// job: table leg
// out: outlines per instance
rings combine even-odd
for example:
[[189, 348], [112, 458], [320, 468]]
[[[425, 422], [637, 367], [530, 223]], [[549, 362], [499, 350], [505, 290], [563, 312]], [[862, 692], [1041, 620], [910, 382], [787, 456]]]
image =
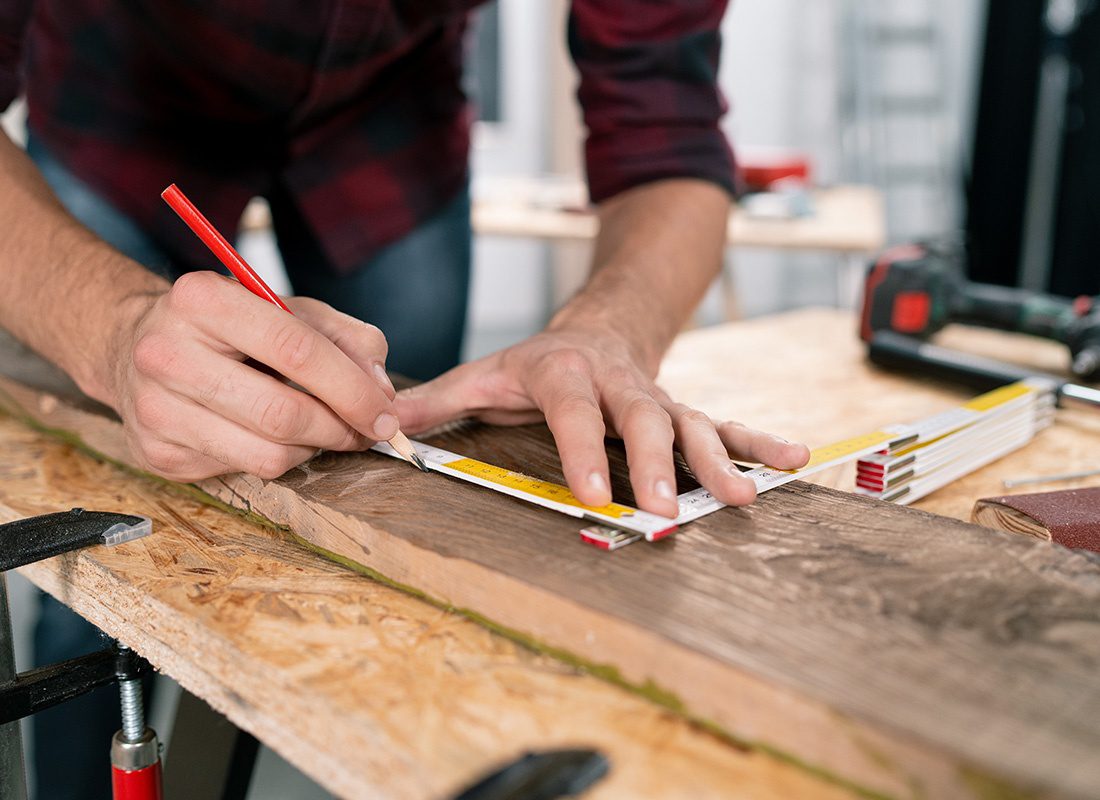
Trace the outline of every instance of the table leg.
[[738, 320], [742, 317], [736, 285], [735, 266], [731, 248], [727, 247], [723, 251], [721, 273], [721, 282], [723, 302], [724, 320], [728, 322]]
[[865, 255], [859, 252], [848, 251], [843, 253], [836, 269], [836, 308], [844, 310], [858, 309], [861, 300], [862, 284], [865, 261]]
[[244, 800], [247, 795], [260, 744], [251, 734], [241, 730], [203, 701], [184, 690], [180, 695], [164, 768], [164, 794], [166, 798], [185, 797], [189, 800]]

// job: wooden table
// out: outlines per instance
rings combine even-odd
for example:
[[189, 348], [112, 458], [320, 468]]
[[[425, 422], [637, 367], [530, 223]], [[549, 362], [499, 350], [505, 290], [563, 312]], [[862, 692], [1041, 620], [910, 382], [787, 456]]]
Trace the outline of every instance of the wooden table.
[[[614, 770], [590, 797], [846, 797], [849, 791], [791, 763], [718, 739], [654, 704], [487, 630], [470, 620], [363, 577], [299, 548], [290, 537], [89, 457], [0, 417], [0, 520], [80, 505], [143, 512], [156, 518], [157, 536], [111, 550], [98, 548], [34, 565], [23, 572], [83, 615], [146, 655], [162, 670], [268, 744], [328, 789], [344, 796], [443, 797], [526, 749], [581, 744], [596, 745], [609, 754]], [[678, 340], [662, 371], [661, 382], [677, 396], [708, 411], [819, 445], [885, 423], [916, 418], [956, 403], [966, 392], [877, 373], [864, 363], [851, 316], [833, 311], [809, 310], [686, 334]], [[1000, 492], [999, 477], [1088, 463], [1100, 440], [1100, 428], [1090, 416], [1065, 415], [1026, 449], [921, 502], [927, 508], [965, 518], [975, 497]], [[946, 340], [980, 351], [1009, 355], [1049, 369], [1062, 363], [1061, 349], [1046, 343], [984, 332], [948, 331]]]
[[[731, 212], [727, 230], [726, 262], [722, 277], [726, 320], [739, 318], [738, 302], [731, 261], [731, 248], [758, 248], [782, 250], [837, 252], [844, 259], [837, 276], [845, 292], [851, 282], [848, 267], [856, 264], [861, 269], [866, 256], [880, 250], [885, 242], [885, 217], [881, 192], [871, 186], [844, 185], [812, 191], [813, 215], [788, 219], [756, 219], [736, 205]], [[472, 217], [473, 231], [480, 236], [534, 238], [556, 243], [591, 242], [598, 232], [598, 219], [587, 207], [586, 189], [580, 180], [565, 178], [494, 178], [475, 184]], [[564, 268], [558, 268], [552, 277], [556, 285], [551, 297], [560, 299], [572, 294], [577, 275], [558, 275]], [[582, 268], [587, 269], [586, 258], [579, 258]]]
[[[812, 191], [814, 213], [810, 216], [787, 219], [765, 219], [752, 217], [736, 206], [732, 210], [727, 230], [727, 244], [732, 247], [747, 247], [864, 252], [878, 250], [886, 240], [881, 192], [869, 186], [842, 185]], [[597, 217], [586, 208], [586, 189], [581, 181], [565, 179], [502, 179], [488, 179], [475, 185], [472, 212], [473, 229], [478, 235], [585, 241], [594, 239], [598, 229]]]

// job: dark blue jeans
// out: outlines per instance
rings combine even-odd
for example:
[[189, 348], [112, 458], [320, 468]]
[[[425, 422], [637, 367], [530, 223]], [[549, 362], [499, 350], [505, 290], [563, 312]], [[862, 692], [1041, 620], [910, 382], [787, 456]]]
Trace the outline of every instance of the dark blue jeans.
[[[464, 330], [469, 285], [471, 240], [469, 193], [463, 192], [436, 216], [371, 258], [350, 276], [336, 276], [326, 269], [323, 255], [289, 198], [276, 194], [269, 198], [279, 245], [295, 293], [318, 298], [344, 312], [373, 323], [386, 334], [390, 347], [387, 365], [390, 370], [425, 380], [458, 364]], [[118, 691], [108, 687], [34, 716], [36, 796], [42, 800], [111, 800], [108, 749], [111, 735], [120, 727]], [[68, 171], [31, 136], [28, 152], [60, 200], [78, 220], [127, 256], [172, 279], [183, 271], [132, 221]], [[99, 630], [48, 595], [42, 595], [42, 609], [34, 632], [34, 663], [51, 664], [104, 646]]]

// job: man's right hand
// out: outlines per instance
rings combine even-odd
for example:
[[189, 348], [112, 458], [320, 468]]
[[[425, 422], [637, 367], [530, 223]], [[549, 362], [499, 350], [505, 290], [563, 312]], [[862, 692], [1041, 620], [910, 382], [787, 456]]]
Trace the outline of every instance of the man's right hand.
[[[171, 480], [191, 481], [231, 472], [246, 472], [269, 480], [315, 455], [318, 450], [358, 450], [395, 435], [399, 426], [393, 404], [394, 390], [383, 368], [388, 348], [383, 334], [376, 328], [308, 298], [287, 298], [292, 315], [250, 293], [237, 283], [210, 271], [185, 274], [165, 293], [149, 300], [129, 319], [123, 319], [114, 343], [113, 373], [107, 380], [109, 399], [122, 418], [132, 452], [142, 467]], [[306, 391], [290, 386], [282, 377]]]

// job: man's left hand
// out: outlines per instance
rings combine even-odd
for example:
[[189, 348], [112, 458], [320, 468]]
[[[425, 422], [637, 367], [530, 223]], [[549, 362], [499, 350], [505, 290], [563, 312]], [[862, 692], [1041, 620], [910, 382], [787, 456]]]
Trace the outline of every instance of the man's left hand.
[[701, 484], [719, 500], [730, 505], [744, 505], [755, 499], [755, 485], [732, 464], [731, 457], [788, 470], [802, 466], [809, 458], [808, 448], [734, 422], [715, 422], [701, 412], [674, 401], [660, 389], [626, 340], [606, 330], [548, 330], [505, 350], [458, 367], [436, 379], [398, 394], [396, 406], [403, 431], [413, 434], [459, 418], [476, 418], [491, 424], [521, 424], [546, 420], [560, 452], [564, 475], [573, 494], [583, 503], [597, 507], [612, 502], [604, 437], [611, 434], [624, 440], [632, 485], [639, 508], [671, 518], [677, 515], [674, 449], [678, 449]]

